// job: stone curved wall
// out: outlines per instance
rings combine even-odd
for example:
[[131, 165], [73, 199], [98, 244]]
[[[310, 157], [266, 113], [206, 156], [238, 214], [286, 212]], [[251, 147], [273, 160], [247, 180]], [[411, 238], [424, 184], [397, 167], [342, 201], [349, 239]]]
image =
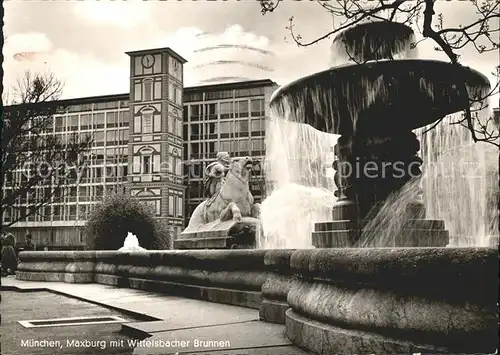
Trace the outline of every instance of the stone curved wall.
[[91, 282], [163, 292], [170, 294], [260, 309], [260, 318], [265, 321], [285, 324], [287, 337], [295, 344], [319, 354], [350, 353], [494, 353], [497, 347], [498, 311], [498, 250], [489, 248], [383, 248], [377, 249], [244, 250], [206, 250], [123, 252], [112, 251], [64, 252], [22, 252], [17, 278], [23, 280], [78, 282]]
[[322, 249], [297, 251], [291, 256], [290, 267], [295, 276], [287, 298], [290, 308], [286, 314], [286, 334], [294, 343], [320, 354], [369, 352], [396, 353], [421, 352], [490, 353], [495, 351], [497, 344], [496, 335], [498, 322], [497, 307], [497, 291], [498, 255], [495, 249], [469, 248], [454, 249], [446, 248], [401, 248], [397, 249]]
[[186, 251], [157, 251], [135, 252], [101, 251], [69, 252], [20, 252], [21, 262], [18, 269], [17, 278], [23, 280], [77, 282], [75, 283], [94, 282], [121, 287], [128, 287], [163, 292], [170, 294], [259, 309], [260, 305], [260, 295], [262, 286], [268, 276], [264, 264], [265, 250], [188, 250]]

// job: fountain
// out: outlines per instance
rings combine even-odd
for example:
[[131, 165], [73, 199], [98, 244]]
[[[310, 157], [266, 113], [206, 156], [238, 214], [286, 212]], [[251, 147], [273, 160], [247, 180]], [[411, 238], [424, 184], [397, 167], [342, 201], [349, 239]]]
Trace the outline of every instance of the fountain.
[[[489, 89], [489, 79], [475, 70], [440, 61], [417, 59], [411, 47], [414, 32], [404, 24], [388, 22], [368, 22], [351, 27], [335, 38], [333, 46], [341, 59], [356, 62], [336, 66], [293, 82], [276, 90], [270, 103], [273, 114], [288, 124], [295, 123], [299, 128], [306, 124], [318, 131], [314, 134], [309, 133], [312, 155], [319, 158], [317, 138], [326, 133], [339, 135], [335, 148], [336, 160], [333, 164], [336, 202], [332, 203], [330, 221], [321, 221], [321, 211], [332, 202], [321, 193], [329, 183], [313, 176], [302, 177], [299, 182], [313, 185], [308, 194], [291, 184], [277, 187], [263, 203], [264, 229], [270, 239], [278, 239], [282, 230], [269, 229], [277, 222], [267, 221], [266, 213], [278, 204], [279, 196], [288, 197], [286, 191], [315, 199], [316, 216], [311, 244], [318, 249], [272, 250], [266, 256], [266, 264], [274, 273], [263, 286], [261, 319], [285, 324], [287, 337], [296, 345], [319, 354], [350, 353], [492, 353], [499, 346], [496, 337], [498, 322], [496, 280], [498, 253], [493, 248], [450, 248], [450, 237], [437, 210], [431, 208], [431, 220], [427, 218], [422, 188], [422, 159], [417, 156], [421, 143], [413, 131], [432, 124], [470, 105], [470, 98], [484, 97]], [[300, 171], [308, 172], [300, 161], [297, 166]], [[268, 145], [272, 156], [275, 146]]]
[[136, 251], [143, 251], [147, 250], [143, 248], [139, 245], [139, 242], [137, 236], [130, 232], [129, 231], [126, 238], [125, 238], [123, 247], [117, 250], [123, 252]]
[[343, 58], [357, 63], [340, 65], [295, 81], [277, 90], [271, 100], [271, 108], [275, 115], [295, 123], [305, 123], [320, 131], [340, 135], [335, 148], [337, 159], [334, 163], [337, 202], [332, 209], [333, 221], [316, 223], [312, 238], [314, 247], [432, 247], [445, 247], [450, 240], [442, 220], [425, 218], [426, 214], [419, 182], [422, 174], [420, 167], [423, 161], [417, 154], [421, 146], [413, 130], [430, 124], [469, 105], [469, 97], [483, 96], [489, 88], [489, 81], [485, 76], [474, 70], [439, 61], [418, 59], [399, 59], [413, 56], [410, 46], [413, 35], [412, 29], [402, 24], [387, 22], [367, 22], [348, 29], [334, 39], [334, 48], [344, 47]]

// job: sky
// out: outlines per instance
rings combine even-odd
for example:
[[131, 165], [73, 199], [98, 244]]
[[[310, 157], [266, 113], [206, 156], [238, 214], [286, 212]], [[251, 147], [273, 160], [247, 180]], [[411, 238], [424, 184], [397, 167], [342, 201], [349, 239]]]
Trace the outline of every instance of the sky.
[[[36, 72], [50, 71], [64, 83], [63, 97], [67, 98], [125, 93], [129, 91], [129, 58], [124, 52], [169, 46], [189, 61], [185, 65], [185, 86], [210, 83], [210, 79], [228, 76], [249, 79], [271, 79], [282, 85], [306, 75], [329, 68], [331, 39], [309, 47], [299, 47], [290, 39], [287, 28], [289, 17], [294, 16], [295, 30], [306, 40], [311, 40], [331, 30], [334, 20], [316, 1], [284, 1], [275, 12], [262, 16], [258, 2], [250, 0], [236, 1], [137, 1], [32, 1], [12, 0], [5, 2], [4, 88], [10, 89], [27, 69]], [[473, 7], [465, 1], [438, 2], [437, 11], [443, 12], [445, 25], [467, 24], [475, 20]], [[493, 79], [490, 74], [498, 63], [498, 53], [479, 54], [469, 46], [461, 52], [463, 62]], [[430, 40], [419, 44], [419, 54], [422, 58], [447, 60], [443, 55], [434, 51]]]

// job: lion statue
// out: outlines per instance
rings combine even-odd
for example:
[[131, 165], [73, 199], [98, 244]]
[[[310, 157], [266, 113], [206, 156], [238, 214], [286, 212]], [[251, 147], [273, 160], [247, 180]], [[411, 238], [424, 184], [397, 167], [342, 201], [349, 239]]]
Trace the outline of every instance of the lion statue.
[[252, 217], [260, 220], [260, 204], [255, 203], [249, 187], [249, 181], [253, 167], [253, 159], [250, 157], [233, 158], [231, 162], [225, 177], [221, 177], [220, 188], [209, 199], [204, 201], [194, 210], [187, 228], [197, 227], [203, 225], [219, 220], [222, 222], [232, 220], [236, 222], [242, 222], [243, 217]]

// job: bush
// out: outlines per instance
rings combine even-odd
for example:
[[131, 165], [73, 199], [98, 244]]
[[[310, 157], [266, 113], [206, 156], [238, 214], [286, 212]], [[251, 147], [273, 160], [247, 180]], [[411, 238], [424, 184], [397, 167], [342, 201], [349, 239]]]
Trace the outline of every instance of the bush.
[[128, 232], [135, 234], [139, 241], [140, 246], [146, 249], [169, 249], [171, 236], [167, 227], [165, 224], [155, 219], [154, 212], [150, 207], [127, 195], [120, 194], [107, 197], [95, 207], [86, 224], [86, 233], [92, 249], [101, 250], [117, 250], [122, 247]]

